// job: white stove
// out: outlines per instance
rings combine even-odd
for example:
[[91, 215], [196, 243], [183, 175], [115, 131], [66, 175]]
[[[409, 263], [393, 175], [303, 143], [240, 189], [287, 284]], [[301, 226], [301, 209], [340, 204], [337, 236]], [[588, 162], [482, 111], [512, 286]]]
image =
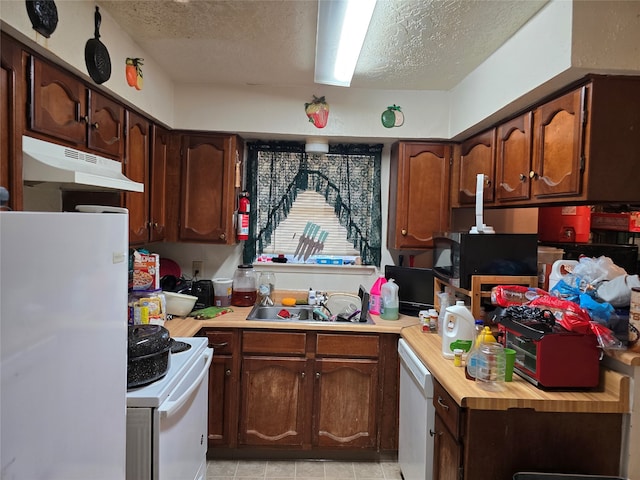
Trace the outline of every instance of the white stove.
[[127, 390], [127, 407], [144, 407], [157, 408], [165, 401], [188, 369], [193, 365], [197, 358], [202, 357], [203, 353], [208, 347], [208, 342], [207, 338], [199, 337], [186, 338], [178, 337], [173, 340], [186, 343], [192, 347], [182, 352], [170, 354], [168, 371], [164, 377], [150, 384], [136, 388]]
[[190, 349], [170, 354], [168, 371], [164, 377], [148, 385], [127, 390], [127, 480], [205, 480], [206, 474], [208, 384], [208, 373], [214, 350], [208, 347], [208, 338], [195, 337], [191, 338], [174, 338], [175, 341], [190, 344]]

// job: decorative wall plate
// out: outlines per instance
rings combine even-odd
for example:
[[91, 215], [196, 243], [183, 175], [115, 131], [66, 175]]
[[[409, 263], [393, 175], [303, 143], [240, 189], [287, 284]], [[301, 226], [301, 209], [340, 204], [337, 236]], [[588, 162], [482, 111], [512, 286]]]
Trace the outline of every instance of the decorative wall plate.
[[55, 30], [58, 22], [58, 12], [54, 0], [26, 0], [26, 7], [28, 15], [34, 29], [48, 39]]

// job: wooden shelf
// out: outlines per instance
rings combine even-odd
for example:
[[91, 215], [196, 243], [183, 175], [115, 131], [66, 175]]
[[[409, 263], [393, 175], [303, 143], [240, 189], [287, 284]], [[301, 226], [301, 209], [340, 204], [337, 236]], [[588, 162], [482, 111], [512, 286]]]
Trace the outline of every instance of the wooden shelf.
[[471, 312], [474, 318], [478, 319], [482, 318], [481, 311], [482, 299], [490, 298], [491, 294], [491, 287], [498, 285], [523, 285], [531, 287], [537, 287], [538, 283], [538, 276], [518, 276], [496, 275], [473, 275], [471, 282], [471, 289], [469, 290], [453, 286], [437, 278], [434, 278], [434, 306], [439, 312], [440, 304], [438, 294], [448, 287], [455, 293], [457, 297], [462, 296], [470, 299]]

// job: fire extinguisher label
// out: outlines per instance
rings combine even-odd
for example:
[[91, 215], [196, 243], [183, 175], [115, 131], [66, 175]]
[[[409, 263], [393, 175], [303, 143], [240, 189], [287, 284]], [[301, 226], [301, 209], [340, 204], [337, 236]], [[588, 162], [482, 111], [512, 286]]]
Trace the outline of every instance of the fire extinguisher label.
[[237, 232], [237, 236], [239, 240], [248, 240], [249, 230], [249, 215], [244, 213], [239, 213], [238, 216]]

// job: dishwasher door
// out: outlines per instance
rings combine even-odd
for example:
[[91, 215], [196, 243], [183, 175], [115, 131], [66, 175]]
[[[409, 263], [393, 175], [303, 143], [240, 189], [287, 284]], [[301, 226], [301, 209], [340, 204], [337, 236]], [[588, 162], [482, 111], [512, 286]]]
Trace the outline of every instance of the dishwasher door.
[[399, 433], [398, 461], [404, 480], [415, 480], [432, 479], [433, 473], [434, 440], [430, 432], [434, 430], [435, 412], [432, 401], [433, 397], [433, 383], [430, 373], [425, 366], [404, 340], [399, 339], [398, 350], [400, 361]]

